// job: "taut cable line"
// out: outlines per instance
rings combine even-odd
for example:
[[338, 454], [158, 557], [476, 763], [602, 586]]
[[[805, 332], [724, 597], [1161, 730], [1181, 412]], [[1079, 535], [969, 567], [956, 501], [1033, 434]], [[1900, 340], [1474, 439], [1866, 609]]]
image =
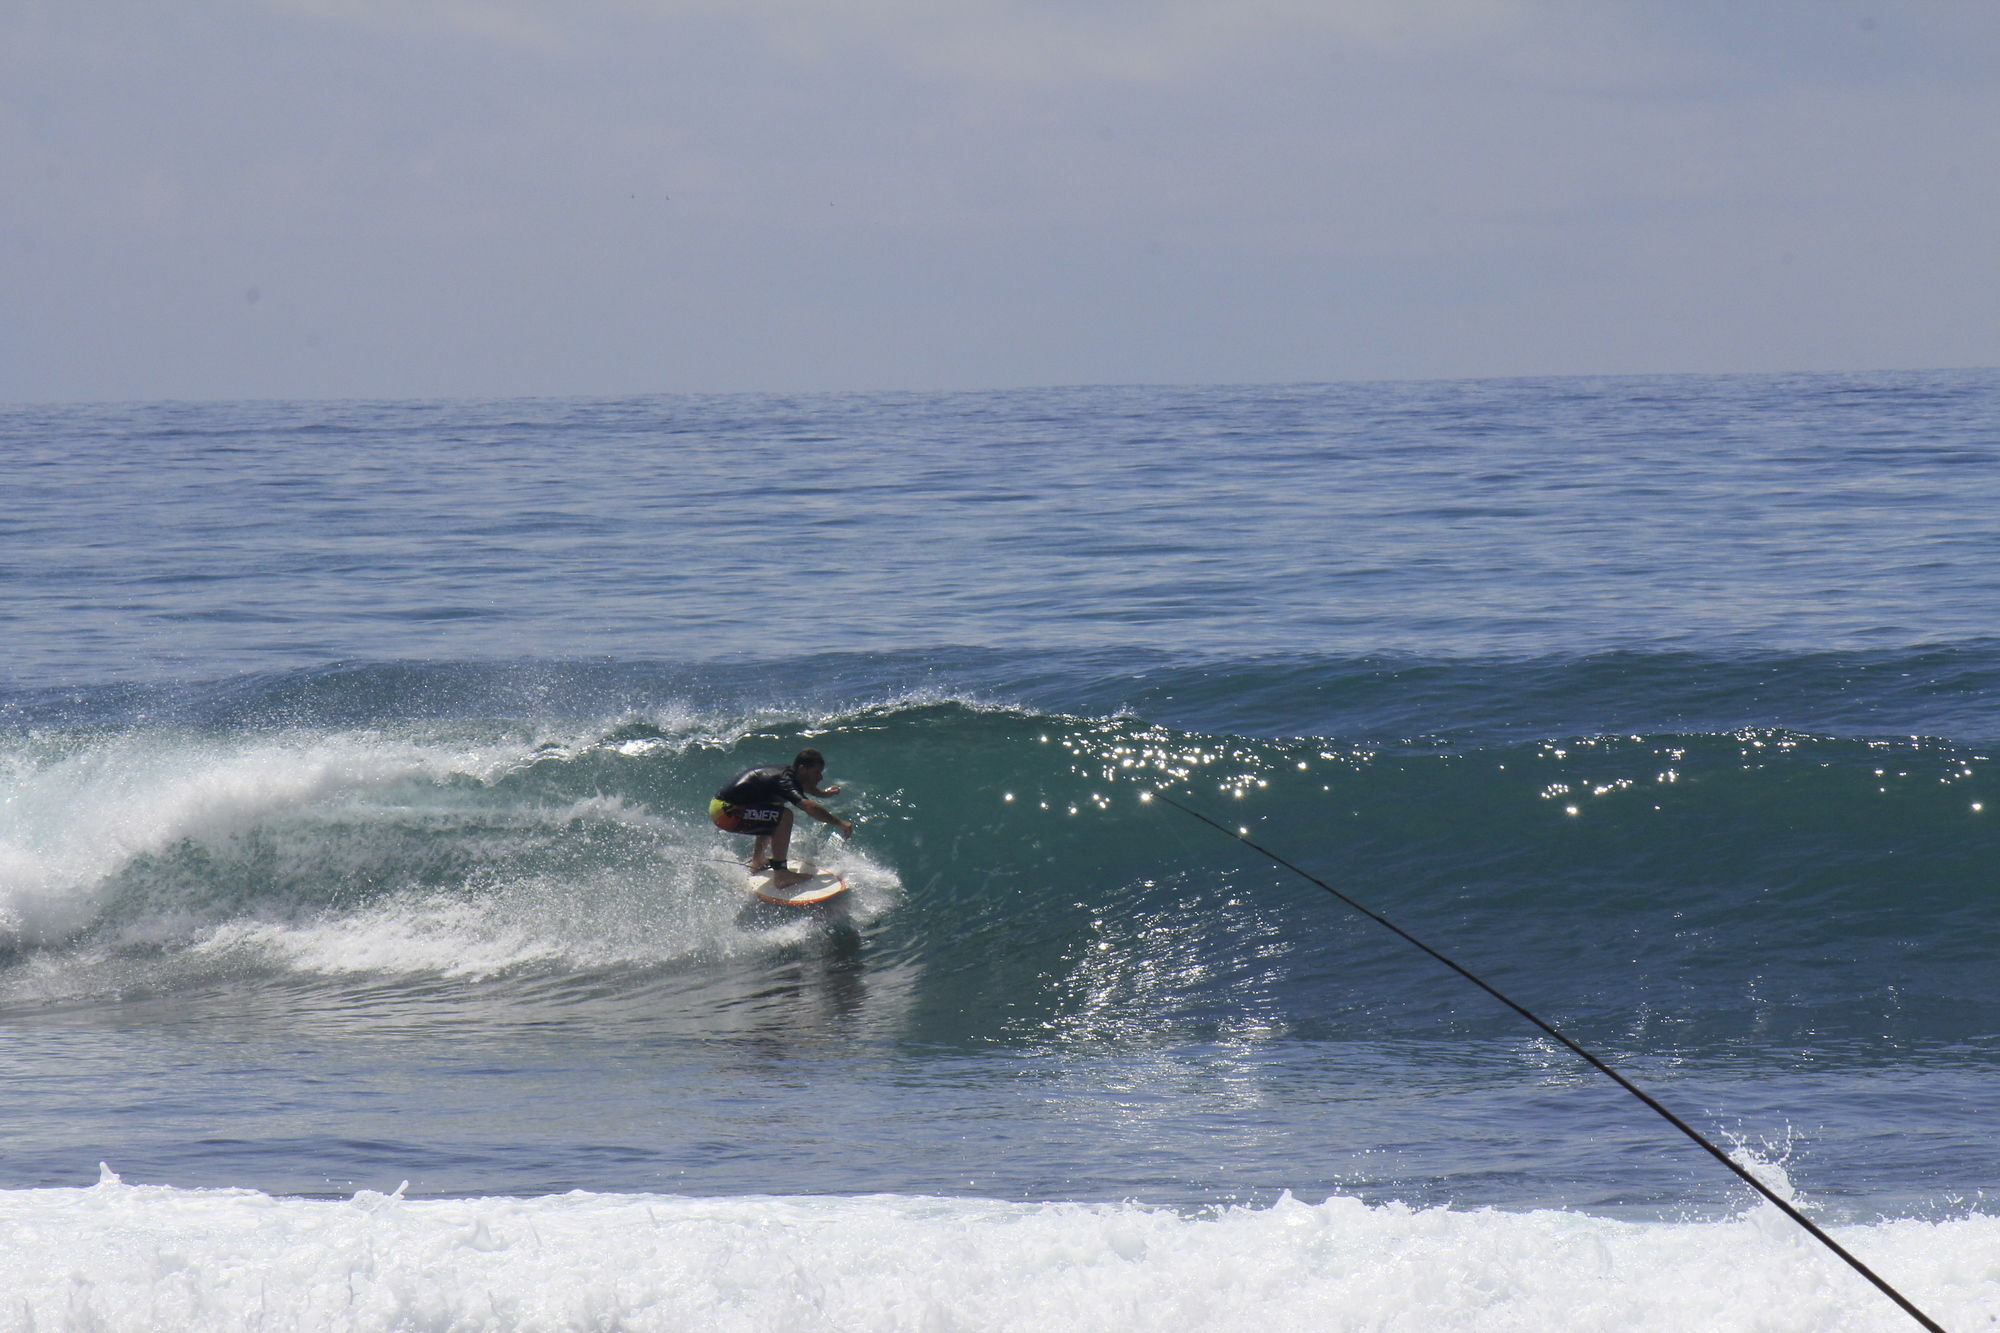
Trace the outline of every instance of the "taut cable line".
[[1931, 1333], [1947, 1331], [1817, 1225], [1701, 1133], [1593, 1053], [1476, 974], [1380, 914], [1235, 829], [1230, 828], [1154, 788], [1148, 795], [1219, 831], [1320, 888], [1356, 912], [1377, 923], [1481, 989], [1599, 1071], [1686, 1136], [1857, 1272]]

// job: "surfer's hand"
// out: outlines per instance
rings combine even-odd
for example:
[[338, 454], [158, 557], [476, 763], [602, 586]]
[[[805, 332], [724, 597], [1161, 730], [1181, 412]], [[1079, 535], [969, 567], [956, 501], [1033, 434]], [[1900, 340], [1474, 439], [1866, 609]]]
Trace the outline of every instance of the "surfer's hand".
[[829, 796], [837, 795], [842, 790], [838, 784], [822, 788], [815, 794]]

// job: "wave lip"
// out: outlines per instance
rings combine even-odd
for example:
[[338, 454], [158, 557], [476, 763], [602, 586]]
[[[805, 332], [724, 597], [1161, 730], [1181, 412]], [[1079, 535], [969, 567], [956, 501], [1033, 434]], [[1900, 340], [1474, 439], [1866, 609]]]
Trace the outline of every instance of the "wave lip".
[[1844, 737], [1938, 737], [1970, 744], [2000, 743], [2000, 640], [1990, 637], [1865, 650], [1697, 650], [1652, 647], [1536, 656], [1162, 652], [1149, 649], [1029, 651], [953, 647], [711, 662], [610, 659], [353, 663], [208, 680], [33, 688], [0, 686], [0, 727], [77, 729], [179, 726], [191, 733], [403, 731], [413, 726], [519, 719], [567, 730], [613, 718], [642, 719], [678, 744], [730, 739], [775, 725], [835, 725], [923, 704], [1013, 708], [1058, 716], [1131, 716], [1207, 734], [1338, 739], [1391, 744], [1423, 739], [1485, 745], [1600, 733], [1695, 734], [1768, 727]]
[[[1796, 1241], [1796, 1231], [1767, 1206], [1725, 1221], [1635, 1224], [1562, 1212], [1457, 1211], [1368, 1204], [1346, 1197], [1186, 1214], [1135, 1205], [1026, 1204], [916, 1196], [692, 1198], [646, 1194], [416, 1200], [366, 1190], [343, 1202], [277, 1198], [252, 1191], [128, 1186], [106, 1167], [96, 1187], [0, 1192], [0, 1282], [29, 1326], [365, 1327], [855, 1329], [1009, 1329], [1146, 1327], [1170, 1329], [1367, 1328], [1870, 1330], [1894, 1327], [1898, 1315], [1872, 1287]], [[1969, 1327], [2000, 1299], [2000, 1280], [1985, 1259], [2000, 1242], [2000, 1218], [1973, 1216], [1938, 1222], [1894, 1221], [1836, 1232], [1947, 1326]]]

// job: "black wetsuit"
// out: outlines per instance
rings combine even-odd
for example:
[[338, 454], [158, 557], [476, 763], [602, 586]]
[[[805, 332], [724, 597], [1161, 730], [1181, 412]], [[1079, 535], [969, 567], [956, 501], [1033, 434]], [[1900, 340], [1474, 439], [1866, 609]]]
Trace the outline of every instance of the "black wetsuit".
[[802, 805], [806, 796], [799, 786], [795, 769], [789, 766], [769, 766], [748, 770], [739, 775], [717, 793], [717, 798], [729, 805], [773, 807], [785, 804]]
[[795, 769], [788, 766], [768, 766], [745, 771], [722, 788], [710, 804], [711, 817], [716, 826], [730, 832], [762, 835], [774, 831], [782, 820], [784, 804], [804, 806], [805, 796], [799, 785]]

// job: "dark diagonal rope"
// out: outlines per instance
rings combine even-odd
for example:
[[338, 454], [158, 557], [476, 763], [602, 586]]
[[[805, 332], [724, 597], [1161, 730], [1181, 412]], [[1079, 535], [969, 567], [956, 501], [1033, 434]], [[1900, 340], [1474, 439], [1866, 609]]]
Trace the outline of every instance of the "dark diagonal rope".
[[1276, 864], [1304, 878], [1355, 911], [1387, 929], [1481, 989], [1592, 1066], [1676, 1128], [1861, 1275], [1927, 1330], [1937, 1333], [1946, 1331], [1903, 1295], [1788, 1202], [1703, 1135], [1592, 1052], [1460, 964], [1381, 915], [1238, 831], [1223, 824], [1156, 790], [1151, 793], [1157, 799], [1253, 849]]

